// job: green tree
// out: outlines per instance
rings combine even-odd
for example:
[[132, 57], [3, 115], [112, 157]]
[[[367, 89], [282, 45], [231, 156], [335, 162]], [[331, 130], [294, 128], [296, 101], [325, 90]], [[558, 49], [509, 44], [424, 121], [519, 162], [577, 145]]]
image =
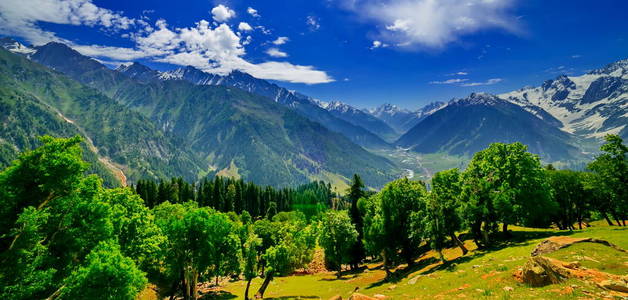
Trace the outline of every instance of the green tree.
[[585, 182], [584, 175], [580, 172], [568, 170], [546, 170], [547, 177], [553, 192], [553, 197], [559, 207], [555, 214], [555, 221], [559, 228], [565, 230], [565, 229], [574, 230], [573, 224], [578, 223], [581, 230], [582, 228], [582, 222], [584, 217], [588, 210], [588, 200], [589, 196], [585, 188]]
[[527, 226], [548, 226], [552, 215], [557, 207], [552, 198], [551, 191], [538, 157], [526, 151], [527, 147], [520, 143], [505, 144], [501, 143], [493, 143], [486, 149], [476, 153], [463, 175], [462, 208], [465, 220], [470, 224], [471, 231], [477, 244], [481, 245], [480, 241], [488, 245], [490, 233], [496, 231], [498, 223], [502, 223], [503, 231], [507, 233], [508, 224], [519, 224]]
[[618, 135], [607, 135], [605, 138], [606, 143], [601, 147], [602, 154], [598, 155], [593, 162], [588, 165], [589, 169], [598, 174], [601, 180], [598, 182], [610, 197], [605, 203], [601, 203], [598, 208], [602, 214], [609, 214], [614, 218], [618, 225], [625, 225], [625, 220], [628, 214], [628, 147], [623, 144], [623, 140]]
[[448, 236], [462, 251], [464, 256], [468, 251], [464, 245], [459, 239], [456, 234], [457, 231], [462, 229], [462, 221], [460, 217], [459, 210], [460, 203], [459, 199], [462, 189], [461, 175], [457, 168], [436, 173], [432, 179], [432, 188], [427, 205], [427, 212], [425, 222], [425, 228], [426, 236], [430, 241], [432, 248], [440, 252], [444, 246], [445, 240]]
[[427, 194], [424, 184], [421, 182], [411, 181], [405, 178], [389, 182], [379, 193], [381, 198], [381, 211], [383, 224], [384, 254], [385, 267], [387, 272], [391, 263], [397, 260], [398, 254], [408, 265], [412, 265], [421, 241], [420, 234], [413, 232], [413, 228], [419, 227], [413, 225], [411, 217], [413, 213], [419, 215], [425, 211], [425, 198]]
[[168, 238], [163, 249], [168, 269], [168, 277], [181, 283], [184, 299], [196, 299], [198, 295], [196, 286], [200, 276], [218, 276], [230, 274], [235, 271], [233, 266], [240, 263], [240, 249], [238, 249], [238, 238], [233, 224], [226, 214], [219, 213], [209, 208], [199, 208], [194, 204], [172, 204], [165, 202], [154, 208], [158, 220], [157, 223]]
[[354, 245], [352, 246], [350, 263], [352, 268], [357, 268], [357, 267], [365, 257], [365, 252], [364, 245], [362, 241], [363, 237], [363, 216], [358, 207], [358, 201], [365, 196], [364, 185], [361, 178], [358, 174], [354, 174], [352, 183], [348, 191], [348, 196], [347, 196], [351, 203], [351, 205], [349, 213], [353, 224], [357, 230], [358, 236]]
[[147, 283], [144, 273], [137, 268], [133, 260], [127, 257], [122, 254], [118, 245], [112, 241], [105, 241], [96, 246], [87, 256], [84, 265], [79, 268], [75, 271], [65, 280], [64, 285], [59, 291], [59, 299], [126, 299], [131, 300], [135, 299], [138, 293], [144, 288]]
[[[128, 190], [106, 190], [102, 188], [102, 180], [94, 175], [84, 176], [85, 164], [81, 159], [80, 138], [58, 139], [43, 137], [42, 146], [32, 151], [22, 153], [12, 166], [0, 173], [0, 191], [8, 209], [2, 211], [7, 227], [2, 237], [4, 248], [0, 249], [0, 297], [10, 299], [35, 299], [64, 297], [69, 298], [89, 294], [122, 299], [134, 298], [146, 281], [145, 275], [136, 268], [134, 259], [142, 261], [150, 251], [137, 251], [150, 243], [143, 224], [150, 221], [150, 214], [142, 214], [146, 209], [139, 198]], [[110, 278], [108, 282], [97, 285], [87, 285], [90, 281], [97, 282], [104, 277]], [[137, 237], [123, 236], [129, 231], [137, 232]], [[124, 251], [120, 249], [118, 242], [124, 243]], [[103, 261], [113, 266], [100, 266]], [[141, 218], [147, 219], [141, 222], [133, 221]], [[107, 255], [111, 260], [102, 260]], [[117, 262], [126, 267], [118, 267]], [[118, 273], [110, 273], [117, 269]]]
[[341, 278], [342, 265], [351, 262], [351, 249], [354, 247], [357, 240], [358, 234], [347, 212], [345, 211], [335, 211], [331, 210], [324, 214], [320, 226], [319, 244], [323, 247], [325, 254], [325, 260], [337, 270], [337, 277]]
[[272, 219], [274, 233], [270, 247], [265, 250], [261, 258], [264, 263], [264, 281], [256, 293], [255, 298], [262, 298], [271, 281], [277, 276], [284, 276], [299, 268], [305, 267], [312, 260], [313, 256], [314, 248], [316, 244], [316, 231], [311, 225], [307, 225], [305, 214], [298, 212], [280, 212]]

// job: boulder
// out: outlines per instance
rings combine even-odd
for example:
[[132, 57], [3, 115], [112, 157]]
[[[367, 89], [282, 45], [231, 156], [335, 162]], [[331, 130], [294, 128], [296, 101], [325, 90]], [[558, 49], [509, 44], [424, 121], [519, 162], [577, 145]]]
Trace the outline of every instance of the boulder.
[[358, 293], [354, 293], [347, 299], [350, 300], [377, 300], [377, 298], [367, 296], [363, 294]]
[[599, 285], [603, 288], [610, 290], [617, 291], [623, 293], [628, 293], [628, 283], [622, 280], [605, 280], [599, 283]]
[[551, 259], [541, 256], [534, 256], [529, 259], [523, 267], [521, 273], [521, 278], [523, 282], [533, 286], [544, 286], [561, 282], [569, 277], [569, 273], [565, 271], [563, 267], [553, 263]]
[[627, 253], [627, 251], [607, 241], [593, 238], [574, 238], [563, 236], [555, 236], [547, 239], [538, 244], [535, 248], [531, 253], [531, 256], [537, 256], [553, 252], [558, 250], [572, 245], [578, 243], [586, 242], [593, 243], [597, 243], [608, 246], [622, 252]]

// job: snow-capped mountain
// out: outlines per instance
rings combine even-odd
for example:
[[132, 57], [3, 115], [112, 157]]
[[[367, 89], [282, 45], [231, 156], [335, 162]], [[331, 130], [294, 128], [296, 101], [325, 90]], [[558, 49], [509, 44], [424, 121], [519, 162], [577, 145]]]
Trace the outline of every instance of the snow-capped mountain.
[[268, 81], [256, 78], [247, 73], [235, 70], [226, 75], [208, 73], [191, 66], [184, 67], [164, 72], [158, 72], [136, 62], [131, 65], [119, 67], [118, 71], [130, 77], [140, 81], [159, 80], [184, 80], [197, 85], [218, 85], [235, 87], [251, 93], [269, 98], [294, 110], [301, 115], [349, 138], [353, 142], [366, 147], [372, 148], [391, 147], [386, 141], [375, 132], [363, 127], [357, 122], [353, 122], [345, 119], [320, 106], [318, 101], [312, 98], [284, 88]]
[[548, 80], [538, 87], [528, 87], [515, 91], [499, 95], [502, 98], [520, 106], [544, 120], [557, 124], [563, 131], [587, 138], [600, 138], [607, 134], [618, 134], [624, 138], [628, 137], [628, 60], [621, 60], [580, 76], [560, 76], [552, 80]]
[[315, 99], [314, 101], [322, 108], [328, 111], [336, 117], [355, 125], [366, 129], [374, 133], [383, 139], [392, 142], [400, 135], [382, 120], [370, 114], [343, 102], [337, 101], [326, 102]]
[[423, 153], [445, 152], [458, 155], [470, 155], [485, 148], [493, 142], [521, 142], [526, 145], [531, 152], [538, 154], [548, 161], [571, 160], [580, 156], [579, 150], [572, 145], [572, 135], [560, 130], [556, 126], [541, 119], [518, 105], [505, 101], [494, 95], [483, 93], [473, 93], [467, 97], [453, 100], [427, 116], [400, 138], [397, 142], [399, 146]]
[[443, 102], [433, 102], [415, 111], [400, 108], [393, 104], [386, 103], [374, 109], [366, 110], [372, 115], [382, 120], [401, 134], [406, 132], [417, 124], [426, 117], [438, 110], [444, 107], [447, 104]]
[[27, 56], [32, 54], [37, 51], [36, 50], [30, 47], [28, 47], [10, 38], [6, 37], [2, 38], [0, 38], [0, 47], [4, 48], [9, 51], [15, 53], [21, 54]]

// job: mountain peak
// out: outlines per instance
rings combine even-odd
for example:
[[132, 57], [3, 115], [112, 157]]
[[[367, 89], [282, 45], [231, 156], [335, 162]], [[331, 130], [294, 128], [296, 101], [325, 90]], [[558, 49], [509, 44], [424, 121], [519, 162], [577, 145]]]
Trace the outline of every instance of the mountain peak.
[[501, 99], [496, 96], [492, 94], [486, 93], [471, 93], [470, 95], [464, 98], [454, 99], [449, 102], [450, 104], [467, 105], [485, 105], [489, 106], [497, 104], [502, 101]]
[[29, 55], [37, 51], [30, 47], [28, 47], [9, 37], [3, 37], [1, 38], [0, 39], [0, 47], [4, 48], [9, 51], [15, 53], [27, 55]]
[[115, 70], [117, 71], [128, 76], [129, 77], [141, 81], [149, 81], [155, 79], [159, 77], [161, 73], [146, 66], [138, 62], [134, 62], [130, 64], [122, 64]]
[[620, 75], [628, 73], [628, 59], [623, 59], [609, 64], [602, 68], [591, 71], [589, 74], [597, 74], [595, 75], [605, 74], [610, 75], [616, 72], [620, 73], [616, 75], [622, 76]]

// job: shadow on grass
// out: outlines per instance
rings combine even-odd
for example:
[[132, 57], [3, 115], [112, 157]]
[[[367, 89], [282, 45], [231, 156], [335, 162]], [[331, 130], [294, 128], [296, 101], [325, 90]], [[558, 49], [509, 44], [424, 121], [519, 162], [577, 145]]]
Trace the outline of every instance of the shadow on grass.
[[223, 291], [211, 291], [201, 296], [200, 299], [206, 300], [213, 299], [232, 299], [237, 298], [237, 296], [229, 292]]
[[[555, 236], [564, 236], [573, 234], [578, 231], [510, 231], [507, 233], [499, 232], [492, 236], [493, 244], [485, 247], [479, 248], [466, 255], [455, 258], [444, 263], [438, 264], [428, 269], [421, 272], [420, 275], [426, 275], [440, 270], [455, 271], [455, 265], [467, 262], [493, 252], [509, 247], [518, 246], [522, 246], [530, 241]], [[400, 268], [392, 272], [390, 276], [379, 281], [371, 284], [366, 288], [369, 289], [380, 286], [387, 283], [397, 283], [406, 278], [411, 274], [428, 266], [440, 262], [435, 257], [421, 258], [424, 254], [413, 264], [405, 268]]]
[[276, 300], [280, 300], [299, 299], [320, 299], [320, 297], [318, 296], [282, 296], [280, 297], [276, 297], [266, 298], [266, 297], [263, 299]]
[[358, 277], [358, 275], [364, 272], [367, 268], [366, 266], [361, 266], [361, 267], [351, 270], [346, 270], [341, 272], [341, 277], [339, 278], [336, 277], [332, 278], [321, 278], [320, 281], [336, 281], [340, 280], [343, 281], [351, 279]]

